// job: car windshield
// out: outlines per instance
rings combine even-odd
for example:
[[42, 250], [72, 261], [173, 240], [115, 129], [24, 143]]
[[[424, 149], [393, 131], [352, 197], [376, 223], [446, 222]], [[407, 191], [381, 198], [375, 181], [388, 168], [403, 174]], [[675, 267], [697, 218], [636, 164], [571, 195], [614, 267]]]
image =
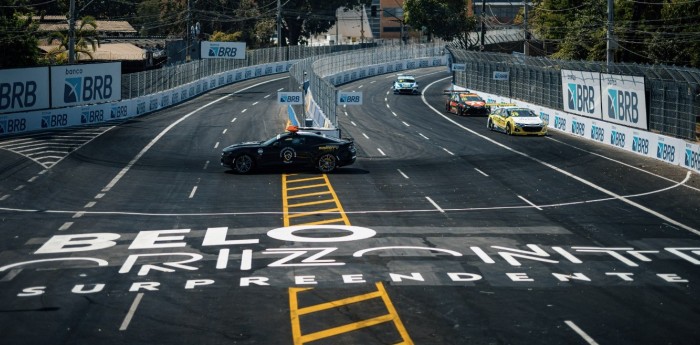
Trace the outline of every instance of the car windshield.
[[271, 145], [282, 137], [285, 134], [279, 134], [269, 139], [265, 141], [264, 141], [262, 145], [266, 146], [270, 146]]
[[511, 109], [510, 112], [511, 116], [518, 117], [537, 117], [537, 116], [532, 110], [524, 108], [520, 109]]
[[460, 95], [462, 101], [468, 102], [467, 101], [471, 102], [475, 102], [482, 101], [482, 100], [479, 96], [475, 95]]
[[398, 82], [403, 83], [414, 83], [415, 81], [414, 79], [408, 78], [402, 78], [398, 79]]

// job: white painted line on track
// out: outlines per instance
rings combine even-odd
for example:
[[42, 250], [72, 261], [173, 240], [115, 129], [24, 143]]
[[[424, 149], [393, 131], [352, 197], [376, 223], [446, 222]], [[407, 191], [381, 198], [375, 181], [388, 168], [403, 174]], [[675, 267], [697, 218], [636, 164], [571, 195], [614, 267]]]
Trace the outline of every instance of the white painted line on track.
[[403, 121], [402, 122], [406, 127], [410, 127], [410, 124], [406, 123], [408, 122]]
[[223, 269], [227, 268], [228, 264], [230, 249], [226, 248], [221, 250], [220, 249], [218, 259], [217, 257], [216, 269]]
[[345, 111], [343, 112], [345, 116], [349, 116], [348, 115], [347, 111]]
[[357, 124], [353, 121], [351, 121], [351, 123], [353, 126], [357, 126]]
[[520, 199], [524, 201], [530, 205], [541, 211], [542, 211], [542, 208], [539, 207], [527, 199], [522, 196], [518, 195], [517, 195]]
[[91, 208], [96, 205], [96, 202], [95, 201], [91, 201], [87, 203], [84, 207], [85, 208]]
[[72, 218], [77, 219], [77, 218], [81, 218], [85, 213], [84, 211], [78, 211], [80, 212], [76, 212], [72, 217]]
[[237, 119], [238, 118], [233, 118], [231, 121], [231, 123], [235, 122]]
[[254, 106], [256, 105], [260, 102], [257, 101], [251, 104]]
[[247, 108], [246, 108], [242, 110], [241, 113], [245, 113], [247, 110]]
[[361, 134], [367, 139], [371, 139], [364, 133]]
[[455, 154], [447, 149], [443, 147], [441, 147], [441, 149], [449, 154], [454, 156]]
[[386, 154], [379, 148], [376, 149], [381, 153], [379, 154], [383, 154], [381, 155], [386, 156]]
[[489, 175], [479, 169], [475, 168], [473, 169], [478, 172], [484, 176], [487, 177], [489, 177]]
[[222, 133], [223, 134], [221, 135], [226, 134], [227, 130], [228, 129], [224, 129]]
[[376, 82], [376, 80], [372, 80], [374, 81], [370, 81], [370, 84], [372, 84]]
[[593, 345], [599, 345], [597, 342], [570, 320], [566, 320], [565, 323], [568, 326], [573, 330], [587, 342], [588, 344]]
[[11, 195], [7, 194], [5, 195], [1, 197], [0, 196], [0, 201], [3, 201], [9, 198], [10, 196]]
[[41, 170], [43, 171], [39, 172], [39, 175], [41, 175], [45, 174], [48, 170]]
[[196, 186], [194, 186], [189, 196], [189, 197], [191, 200], [194, 196], [196, 192], [198, 187]]
[[27, 181], [29, 183], [30, 183], [34, 182], [38, 177], [39, 176], [34, 176]]
[[103, 193], [98, 193], [94, 198], [96, 199], [100, 199], [104, 197], [106, 195]]
[[434, 201], [429, 197], [427, 196], [425, 197], [439, 212], [444, 213], [445, 213], [444, 209], [443, 209]]
[[406, 179], [409, 179], [409, 177], [403, 172], [399, 169], [396, 170]]
[[358, 88], [358, 89], [363, 88], [363, 85], [359, 85]]
[[214, 144], [214, 149], [218, 148], [220, 144], [220, 142], [216, 142], [215, 146]]
[[75, 222], [65, 222], [58, 230], [60, 231], [64, 231], [70, 228], [74, 223]]
[[252, 266], [252, 261], [253, 251], [250, 249], [244, 249], [241, 255], [241, 259], [240, 270], [245, 271], [251, 270]]
[[281, 91], [285, 89], [283, 88], [281, 88], [276, 91]]
[[261, 85], [280, 80], [287, 79], [288, 77], [279, 78], [273, 79], [252, 85], [227, 95], [223, 96], [200, 107], [185, 115], [171, 124], [162, 131], [152, 140], [128, 163], [102, 190], [104, 192], [110, 191], [136, 163], [140, 158], [164, 136], [177, 125], [198, 112], [211, 106], [212, 105], [217, 103], [236, 94]]
[[419, 135], [420, 136], [427, 140], [429, 140], [429, 138], [423, 134], [422, 133], [418, 133]]
[[434, 81], [425, 87], [421, 97], [424, 104], [438, 115], [460, 128], [495, 145], [503, 148], [511, 152], [532, 160], [544, 166], [562, 174], [592, 188], [610, 196], [613, 198], [661, 219], [669, 223], [700, 236], [700, 231], [664, 215], [627, 198], [595, 184], [587, 180], [523, 152], [519, 151], [475, 131], [460, 124], [444, 114], [440, 111], [428, 103], [425, 97], [426, 90], [433, 85], [450, 78], [450, 77]]
[[264, 97], [265, 99], [270, 97], [272, 95], [268, 94], [265, 96]]
[[18, 191], [24, 188], [26, 186], [24, 185], [20, 185], [13, 190]]
[[121, 331], [125, 331], [128, 327], [144, 295], [144, 293], [138, 293], [135, 298], [128, 312], [119, 329]]
[[203, 170], [206, 170], [208, 167], [210, 163], [210, 161], [206, 161], [203, 167]]
[[387, 102], [386, 107], [390, 109], [390, 106]]
[[20, 273], [22, 272], [22, 269], [11, 269], [1, 280], [0, 278], [0, 282], [5, 282], [10, 281]]

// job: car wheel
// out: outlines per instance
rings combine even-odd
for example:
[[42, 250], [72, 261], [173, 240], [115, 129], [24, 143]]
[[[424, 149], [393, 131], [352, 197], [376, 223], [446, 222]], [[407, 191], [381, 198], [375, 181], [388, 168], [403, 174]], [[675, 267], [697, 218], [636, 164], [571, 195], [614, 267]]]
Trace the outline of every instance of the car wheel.
[[493, 123], [490, 118], [488, 119], [487, 120], [487, 128], [491, 131], [495, 130], [494, 129], [494, 127]]
[[506, 133], [507, 135], [511, 135], [513, 134], [511, 125], [512, 124], [508, 123], [506, 125]]
[[447, 112], [451, 112], [450, 105], [448, 102], [446, 105], [446, 110]]
[[336, 168], [336, 164], [337, 162], [336, 158], [333, 154], [327, 153], [320, 156], [317, 161], [317, 168], [320, 172], [325, 173], [331, 172], [332, 171]]
[[464, 110], [460, 107], [458, 107], [457, 110], [457, 114], [460, 116], [464, 116]]
[[241, 174], [245, 174], [251, 171], [253, 167], [253, 162], [252, 158], [248, 155], [244, 154], [235, 158], [233, 164], [233, 170], [237, 173]]

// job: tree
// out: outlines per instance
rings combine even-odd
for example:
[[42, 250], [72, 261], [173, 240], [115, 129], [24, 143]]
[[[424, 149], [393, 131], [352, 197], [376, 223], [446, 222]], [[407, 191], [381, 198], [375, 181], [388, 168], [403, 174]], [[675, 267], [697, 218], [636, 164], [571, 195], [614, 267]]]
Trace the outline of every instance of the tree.
[[[96, 30], [97, 26], [96, 19], [91, 16], [85, 16], [80, 20], [75, 32], [75, 38], [74, 61], [79, 61], [80, 54], [87, 55], [91, 60], [93, 57], [93, 53], [99, 45], [99, 38]], [[69, 33], [66, 31], [52, 33], [48, 43], [51, 44], [55, 41], [59, 42], [58, 46], [47, 54], [47, 59], [53, 63], [60, 63], [66, 61], [69, 48]]]
[[433, 35], [448, 41], [455, 41], [460, 48], [467, 49], [471, 49], [477, 46], [478, 41], [471, 38], [471, 33], [476, 31], [477, 23], [477, 19], [467, 13], [468, 6], [466, 1], [462, 0], [406, 0], [403, 6], [405, 23], [417, 28], [425, 27], [429, 34]]
[[39, 58], [38, 41], [36, 37], [38, 26], [32, 19], [33, 12], [27, 5], [26, 1], [0, 0], [0, 44], [2, 48], [0, 51], [0, 68], [24, 67], [29, 66], [36, 65]]
[[289, 0], [286, 4], [283, 10], [282, 17], [284, 22], [281, 41], [283, 45], [296, 45], [314, 35], [324, 33], [335, 24], [335, 12], [339, 7], [354, 8], [359, 8], [363, 4], [368, 7], [372, 0]]

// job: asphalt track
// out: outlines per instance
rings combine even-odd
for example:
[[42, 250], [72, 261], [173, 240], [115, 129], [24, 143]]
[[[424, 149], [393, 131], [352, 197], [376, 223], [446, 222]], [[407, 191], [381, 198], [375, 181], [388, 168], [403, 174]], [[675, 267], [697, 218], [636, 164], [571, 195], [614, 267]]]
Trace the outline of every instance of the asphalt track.
[[265, 139], [283, 130], [287, 113], [275, 101], [277, 91], [290, 89], [291, 82], [282, 75], [251, 80], [221, 88], [177, 106], [103, 130], [47, 168], [22, 152], [0, 148], [0, 344], [693, 344], [700, 336], [700, 215], [700, 177], [686, 170], [552, 131], [547, 137], [512, 137], [485, 129], [485, 117], [461, 117], [445, 113], [443, 89], [450, 83], [444, 68], [415, 70], [423, 95], [392, 95], [389, 91], [393, 75], [379, 76], [344, 85], [342, 89], [363, 91], [365, 105], [337, 109], [342, 134], [356, 139], [358, 162], [326, 176], [309, 171], [262, 171], [249, 175], [236, 175], [219, 165], [220, 149], [229, 143]]

